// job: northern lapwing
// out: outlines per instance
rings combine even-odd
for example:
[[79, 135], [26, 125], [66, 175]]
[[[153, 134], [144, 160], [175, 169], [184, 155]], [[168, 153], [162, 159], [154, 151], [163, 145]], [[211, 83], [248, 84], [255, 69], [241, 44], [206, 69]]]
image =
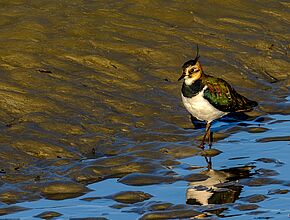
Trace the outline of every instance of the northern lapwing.
[[207, 135], [210, 148], [212, 143], [210, 130], [211, 122], [224, 116], [232, 112], [243, 112], [250, 111], [259, 104], [255, 101], [250, 100], [235, 91], [225, 80], [205, 74], [199, 61], [199, 51], [197, 45], [197, 53], [195, 58], [184, 63], [182, 67], [182, 74], [178, 80], [184, 80], [182, 85], [181, 94], [183, 103], [188, 112], [197, 119], [206, 122], [206, 129], [200, 146], [203, 150]]

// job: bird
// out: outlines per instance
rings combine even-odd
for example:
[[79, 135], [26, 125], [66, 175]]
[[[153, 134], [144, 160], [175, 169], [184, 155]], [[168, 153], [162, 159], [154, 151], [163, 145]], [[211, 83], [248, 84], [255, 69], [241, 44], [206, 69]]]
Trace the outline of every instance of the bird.
[[204, 72], [200, 61], [199, 48], [197, 45], [195, 58], [187, 61], [182, 66], [182, 74], [177, 81], [183, 80], [181, 91], [182, 102], [189, 113], [198, 120], [206, 122], [206, 126], [202, 141], [199, 147], [204, 149], [205, 141], [208, 136], [208, 143], [210, 149], [212, 145], [211, 123], [215, 120], [220, 118], [230, 113], [237, 112], [247, 112], [252, 110], [259, 104], [255, 101], [253, 101], [240, 94], [227, 82], [223, 79], [208, 75]]
[[256, 167], [254, 166], [248, 166], [234, 167], [218, 170], [212, 168], [211, 158], [207, 158], [208, 165], [208, 169], [200, 172], [208, 177], [208, 178], [204, 180], [191, 182], [189, 183], [189, 187], [186, 192], [186, 203], [193, 205], [201, 205], [218, 204], [233, 203], [237, 199], [238, 199], [243, 187], [239, 184], [239, 180], [244, 178], [248, 178], [253, 175], [250, 171]]

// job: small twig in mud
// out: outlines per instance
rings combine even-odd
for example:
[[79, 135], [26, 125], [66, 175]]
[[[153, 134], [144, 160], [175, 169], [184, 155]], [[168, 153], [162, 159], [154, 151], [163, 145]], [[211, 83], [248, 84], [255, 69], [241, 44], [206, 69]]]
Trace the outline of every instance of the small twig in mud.
[[265, 70], [264, 69], [264, 73], [267, 74], [265, 75], [271, 78], [273, 80], [269, 83], [275, 83], [279, 81], [278, 79], [273, 76]]
[[113, 64], [110, 65], [116, 69], [118, 69], [117, 66], [116, 66]]
[[43, 73], [52, 73], [52, 71], [43, 69], [39, 69], [36, 71]]

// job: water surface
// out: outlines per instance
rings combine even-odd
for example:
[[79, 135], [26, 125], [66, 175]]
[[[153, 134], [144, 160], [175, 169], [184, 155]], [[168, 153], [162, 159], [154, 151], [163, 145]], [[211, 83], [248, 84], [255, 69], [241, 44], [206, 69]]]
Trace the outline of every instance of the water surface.
[[[151, 214], [169, 212], [173, 216], [174, 211], [186, 212], [191, 209], [205, 214], [205, 218], [230, 216], [234, 219], [244, 219], [273, 217], [282, 219], [289, 215], [288, 201], [289, 179], [287, 174], [289, 169], [289, 80], [289, 3], [285, 1], [206, 1], [145, 1], [137, 3], [133, 1], [39, 1], [5, 0], [0, 2], [0, 91], [1, 151], [0, 155], [1, 183], [0, 197], [2, 217], [29, 219], [46, 211], [54, 211], [62, 214], [60, 218], [103, 217], [110, 219], [124, 219], [149, 218]], [[223, 152], [212, 159], [212, 169], [223, 176], [231, 175], [223, 180], [222, 191], [235, 201], [224, 201], [222, 205], [186, 204], [186, 191], [203, 180], [204, 175], [211, 177], [207, 170], [207, 164], [197, 148], [204, 130], [194, 126], [180, 100], [180, 85], [177, 81], [183, 63], [194, 56], [195, 44], [199, 44], [202, 64], [206, 73], [226, 80], [244, 95], [259, 102], [259, 107], [245, 116], [220, 120], [214, 124], [215, 139], [214, 148]], [[150, 199], [132, 204], [123, 204], [114, 200], [113, 194], [130, 190], [152, 194]], [[249, 202], [248, 196], [256, 194], [266, 196], [262, 201]], [[220, 189], [215, 190], [216, 199], [221, 199]], [[233, 173], [242, 169], [249, 172]]]

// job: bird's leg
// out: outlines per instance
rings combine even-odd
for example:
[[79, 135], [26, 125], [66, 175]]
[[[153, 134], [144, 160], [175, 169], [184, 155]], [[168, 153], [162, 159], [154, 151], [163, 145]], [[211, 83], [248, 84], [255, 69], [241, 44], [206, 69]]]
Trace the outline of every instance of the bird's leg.
[[211, 170], [212, 168], [212, 158], [210, 156], [209, 160], [208, 169]]
[[209, 129], [209, 134], [208, 141], [209, 147], [211, 150], [213, 139], [213, 131], [212, 133]]
[[210, 130], [211, 125], [210, 122], [207, 122], [206, 124], [206, 128], [205, 133], [202, 140], [200, 148], [204, 149], [205, 140], [208, 134], [208, 133]]
[[202, 141], [200, 145], [200, 148], [204, 149], [205, 137], [206, 139], [207, 132], [205, 131]]
[[210, 170], [212, 169], [212, 161], [211, 157], [205, 157], [207, 156], [204, 157], [207, 163], [207, 167], [209, 171]]

